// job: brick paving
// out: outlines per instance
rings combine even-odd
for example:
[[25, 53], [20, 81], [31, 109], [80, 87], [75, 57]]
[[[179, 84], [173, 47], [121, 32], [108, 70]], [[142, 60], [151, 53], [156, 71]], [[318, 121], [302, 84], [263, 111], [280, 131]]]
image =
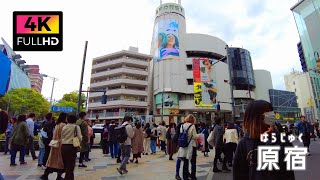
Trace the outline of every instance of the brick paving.
[[[129, 173], [125, 175], [120, 175], [115, 168], [119, 166], [115, 159], [111, 159], [110, 155], [102, 155], [102, 151], [99, 149], [93, 149], [90, 155], [91, 161], [86, 163], [87, 168], [78, 168], [76, 165], [75, 172], [76, 180], [96, 180], [94, 179], [111, 180], [125, 179], [128, 180], [146, 180], [155, 179], [153, 180], [175, 179], [175, 161], [169, 161], [167, 156], [162, 152], [157, 152], [157, 155], [152, 155], [144, 156], [139, 160], [139, 164], [129, 163], [127, 167]], [[27, 165], [18, 165], [15, 167], [10, 167], [10, 155], [4, 155], [0, 154], [0, 171], [6, 180], [14, 179], [21, 180], [29, 179], [30, 180], [38, 179], [43, 173], [45, 171], [37, 166], [37, 161], [32, 160], [31, 156], [26, 157]], [[198, 152], [197, 161], [197, 180], [205, 180], [211, 168], [214, 153], [210, 152], [208, 157], [204, 157], [202, 153]], [[49, 179], [56, 179], [56, 173], [50, 174]], [[182, 176], [182, 165], [180, 175]], [[19, 157], [17, 154], [17, 163]], [[176, 159], [175, 155], [173, 159]]]

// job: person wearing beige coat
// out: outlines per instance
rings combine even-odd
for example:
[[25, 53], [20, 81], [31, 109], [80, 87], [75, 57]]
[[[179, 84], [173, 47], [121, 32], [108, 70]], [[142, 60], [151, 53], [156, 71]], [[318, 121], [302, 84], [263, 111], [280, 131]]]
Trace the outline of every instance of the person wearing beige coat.
[[67, 113], [61, 113], [57, 121], [53, 134], [53, 140], [55, 140], [59, 141], [58, 143], [58, 147], [51, 147], [51, 148], [48, 160], [47, 161], [46, 167], [47, 167], [44, 173], [40, 178], [46, 180], [48, 179], [48, 176], [50, 173], [57, 172], [58, 176], [57, 175], [57, 180], [61, 180], [64, 179], [60, 176], [64, 173], [64, 165], [62, 157], [61, 144], [62, 146], [61, 140], [61, 136], [63, 127], [66, 126]]
[[141, 153], [145, 152], [144, 151], [143, 142], [144, 137], [142, 128], [141, 127], [141, 123], [138, 122], [133, 129], [134, 135], [132, 139], [132, 149], [133, 159], [129, 161], [133, 162], [135, 158], [136, 159], [135, 163], [138, 163], [138, 158], [141, 158]]

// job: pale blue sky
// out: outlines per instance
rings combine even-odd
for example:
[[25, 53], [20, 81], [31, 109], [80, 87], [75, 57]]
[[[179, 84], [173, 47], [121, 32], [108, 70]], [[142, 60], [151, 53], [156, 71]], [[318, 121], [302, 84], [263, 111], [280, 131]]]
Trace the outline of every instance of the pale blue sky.
[[[54, 93], [55, 100], [61, 98], [63, 94], [78, 89], [84, 44], [85, 40], [89, 40], [85, 77], [84, 89], [89, 85], [91, 64], [94, 57], [128, 48], [128, 46], [139, 46], [140, 52], [149, 54], [152, 37], [154, 14], [160, 2], [159, 0], [110, 0], [100, 1], [96, 0], [88, 1], [81, 0], [75, 1], [23, 0], [2, 1], [0, 8], [0, 34], [8, 43], [12, 45], [12, 11], [47, 11], [51, 10], [64, 11], [64, 50], [60, 52], [19, 52], [28, 63], [40, 65], [41, 72], [59, 78]], [[290, 72], [293, 68], [301, 70], [296, 44], [300, 40], [290, 8], [298, 1], [295, 0], [196, 0], [182, 0], [186, 15], [187, 32], [209, 34], [221, 38], [233, 47], [242, 47], [251, 51], [254, 69], [268, 69], [272, 74], [274, 88], [285, 89], [283, 75]], [[52, 81], [45, 78], [43, 93], [45, 97], [50, 97]]]

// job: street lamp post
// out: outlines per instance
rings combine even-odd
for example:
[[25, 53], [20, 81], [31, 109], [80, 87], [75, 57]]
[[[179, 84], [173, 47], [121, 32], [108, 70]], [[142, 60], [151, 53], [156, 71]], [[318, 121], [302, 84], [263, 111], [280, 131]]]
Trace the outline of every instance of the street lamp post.
[[53, 93], [56, 80], [57, 82], [58, 80], [58, 79], [54, 77], [49, 76], [45, 74], [40, 74], [44, 77], [50, 77], [51, 78], [53, 82], [52, 87], [50, 99], [50, 103], [49, 112], [51, 112], [52, 104]]

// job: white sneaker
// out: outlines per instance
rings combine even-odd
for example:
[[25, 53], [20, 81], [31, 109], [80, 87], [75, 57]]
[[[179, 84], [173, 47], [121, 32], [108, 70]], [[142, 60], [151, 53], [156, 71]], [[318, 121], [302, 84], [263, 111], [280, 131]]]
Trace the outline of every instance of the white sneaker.
[[42, 165], [42, 169], [45, 170], [47, 169], [47, 167]]

